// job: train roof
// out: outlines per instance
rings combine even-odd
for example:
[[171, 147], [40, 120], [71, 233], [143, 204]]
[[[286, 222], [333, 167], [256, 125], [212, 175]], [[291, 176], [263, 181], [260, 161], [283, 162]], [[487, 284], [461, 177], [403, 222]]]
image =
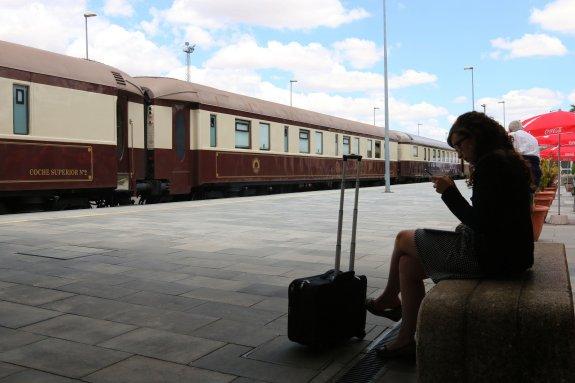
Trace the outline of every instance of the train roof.
[[[150, 98], [155, 98], [191, 102], [255, 114], [297, 123], [301, 123], [379, 137], [384, 138], [384, 128], [333, 116], [281, 104], [221, 90], [207, 86], [166, 77], [134, 77], [140, 86], [147, 88], [151, 91]], [[397, 141], [396, 132], [390, 131], [390, 140]]]
[[116, 68], [95, 61], [72, 57], [39, 49], [2, 41], [0, 39], [0, 67], [15, 69], [23, 71], [53, 76], [60, 78], [74, 80], [111, 87], [124, 90], [141, 95], [142, 91], [135, 83], [133, 78], [124, 72]]
[[453, 148], [449, 146], [446, 142], [424, 137], [403, 132], [396, 132], [398, 136], [399, 143], [405, 143], [426, 146], [449, 150], [453, 150]]

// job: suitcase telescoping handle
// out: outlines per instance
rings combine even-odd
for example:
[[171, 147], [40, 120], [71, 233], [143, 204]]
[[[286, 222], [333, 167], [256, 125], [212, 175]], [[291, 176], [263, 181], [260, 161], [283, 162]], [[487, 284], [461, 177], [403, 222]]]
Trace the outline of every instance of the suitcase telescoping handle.
[[349, 160], [357, 160], [357, 170], [355, 186], [355, 195], [353, 217], [350, 253], [349, 271], [354, 271], [355, 252], [356, 242], [356, 236], [358, 196], [360, 179], [360, 172], [362, 155], [343, 155], [342, 172], [342, 176], [339, 213], [338, 220], [338, 227], [336, 248], [335, 271], [334, 275], [338, 274], [340, 270], [341, 254], [341, 241], [342, 231], [343, 211], [345, 187], [346, 162]]

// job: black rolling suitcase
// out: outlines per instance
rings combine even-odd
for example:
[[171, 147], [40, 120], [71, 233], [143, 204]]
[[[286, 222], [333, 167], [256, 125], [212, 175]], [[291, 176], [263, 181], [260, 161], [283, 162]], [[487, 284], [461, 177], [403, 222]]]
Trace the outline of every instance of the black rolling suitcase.
[[[356, 276], [354, 270], [355, 245], [359, 183], [359, 177], [362, 157], [357, 155], [344, 155], [342, 166], [342, 179], [336, 251], [335, 268], [323, 274], [294, 280], [289, 284], [288, 337], [291, 341], [314, 347], [322, 347], [332, 345], [346, 340], [352, 337], [364, 338], [365, 334], [366, 314], [365, 304], [367, 284], [366, 276]], [[349, 271], [340, 271], [342, 222], [345, 185], [345, 175], [346, 163], [352, 159], [357, 161], [357, 169], [350, 255]]]

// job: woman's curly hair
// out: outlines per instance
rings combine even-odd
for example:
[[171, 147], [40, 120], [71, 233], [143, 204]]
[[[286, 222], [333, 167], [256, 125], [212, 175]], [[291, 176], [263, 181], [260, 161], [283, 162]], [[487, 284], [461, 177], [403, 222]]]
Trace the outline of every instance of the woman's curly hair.
[[[483, 157], [488, 154], [498, 150], [505, 152], [506, 155], [517, 158], [520, 163], [524, 164], [524, 171], [529, 180], [532, 178], [526, 162], [514, 149], [512, 138], [497, 121], [483, 113], [472, 111], [460, 115], [453, 124], [448, 135], [447, 142], [453, 148], [452, 136], [456, 133], [461, 136], [473, 138], [474, 142], [475, 156], [476, 162]], [[468, 184], [473, 185], [473, 171], [471, 171], [470, 178]]]

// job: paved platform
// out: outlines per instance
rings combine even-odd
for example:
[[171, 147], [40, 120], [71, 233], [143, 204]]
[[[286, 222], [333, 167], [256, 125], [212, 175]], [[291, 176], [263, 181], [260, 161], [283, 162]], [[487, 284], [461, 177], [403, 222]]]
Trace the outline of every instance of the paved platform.
[[[102, 209], [36, 213], [0, 216], [0, 382], [53, 383], [81, 381], [90, 382], [324, 382], [333, 381], [360, 358], [373, 340], [381, 335], [394, 323], [368, 314], [367, 338], [327, 352], [314, 353], [287, 340], [287, 286], [292, 279], [322, 272], [332, 267], [337, 223], [338, 190]], [[360, 193], [356, 265], [359, 273], [368, 275], [368, 294], [377, 295], [385, 284], [391, 251], [398, 230], [422, 227], [453, 229], [457, 222], [428, 183], [393, 186], [393, 193], [385, 193], [383, 188], [363, 188]], [[540, 240], [566, 242], [570, 266], [575, 265], [575, 237], [572, 199], [565, 194], [563, 211], [570, 214], [571, 226], [545, 226]], [[415, 368], [410, 364], [391, 362], [384, 367], [378, 379], [385, 382], [415, 382]], [[353, 192], [348, 192], [344, 239], [344, 255], [348, 247]], [[470, 194], [464, 183], [458, 181], [461, 190]]]

